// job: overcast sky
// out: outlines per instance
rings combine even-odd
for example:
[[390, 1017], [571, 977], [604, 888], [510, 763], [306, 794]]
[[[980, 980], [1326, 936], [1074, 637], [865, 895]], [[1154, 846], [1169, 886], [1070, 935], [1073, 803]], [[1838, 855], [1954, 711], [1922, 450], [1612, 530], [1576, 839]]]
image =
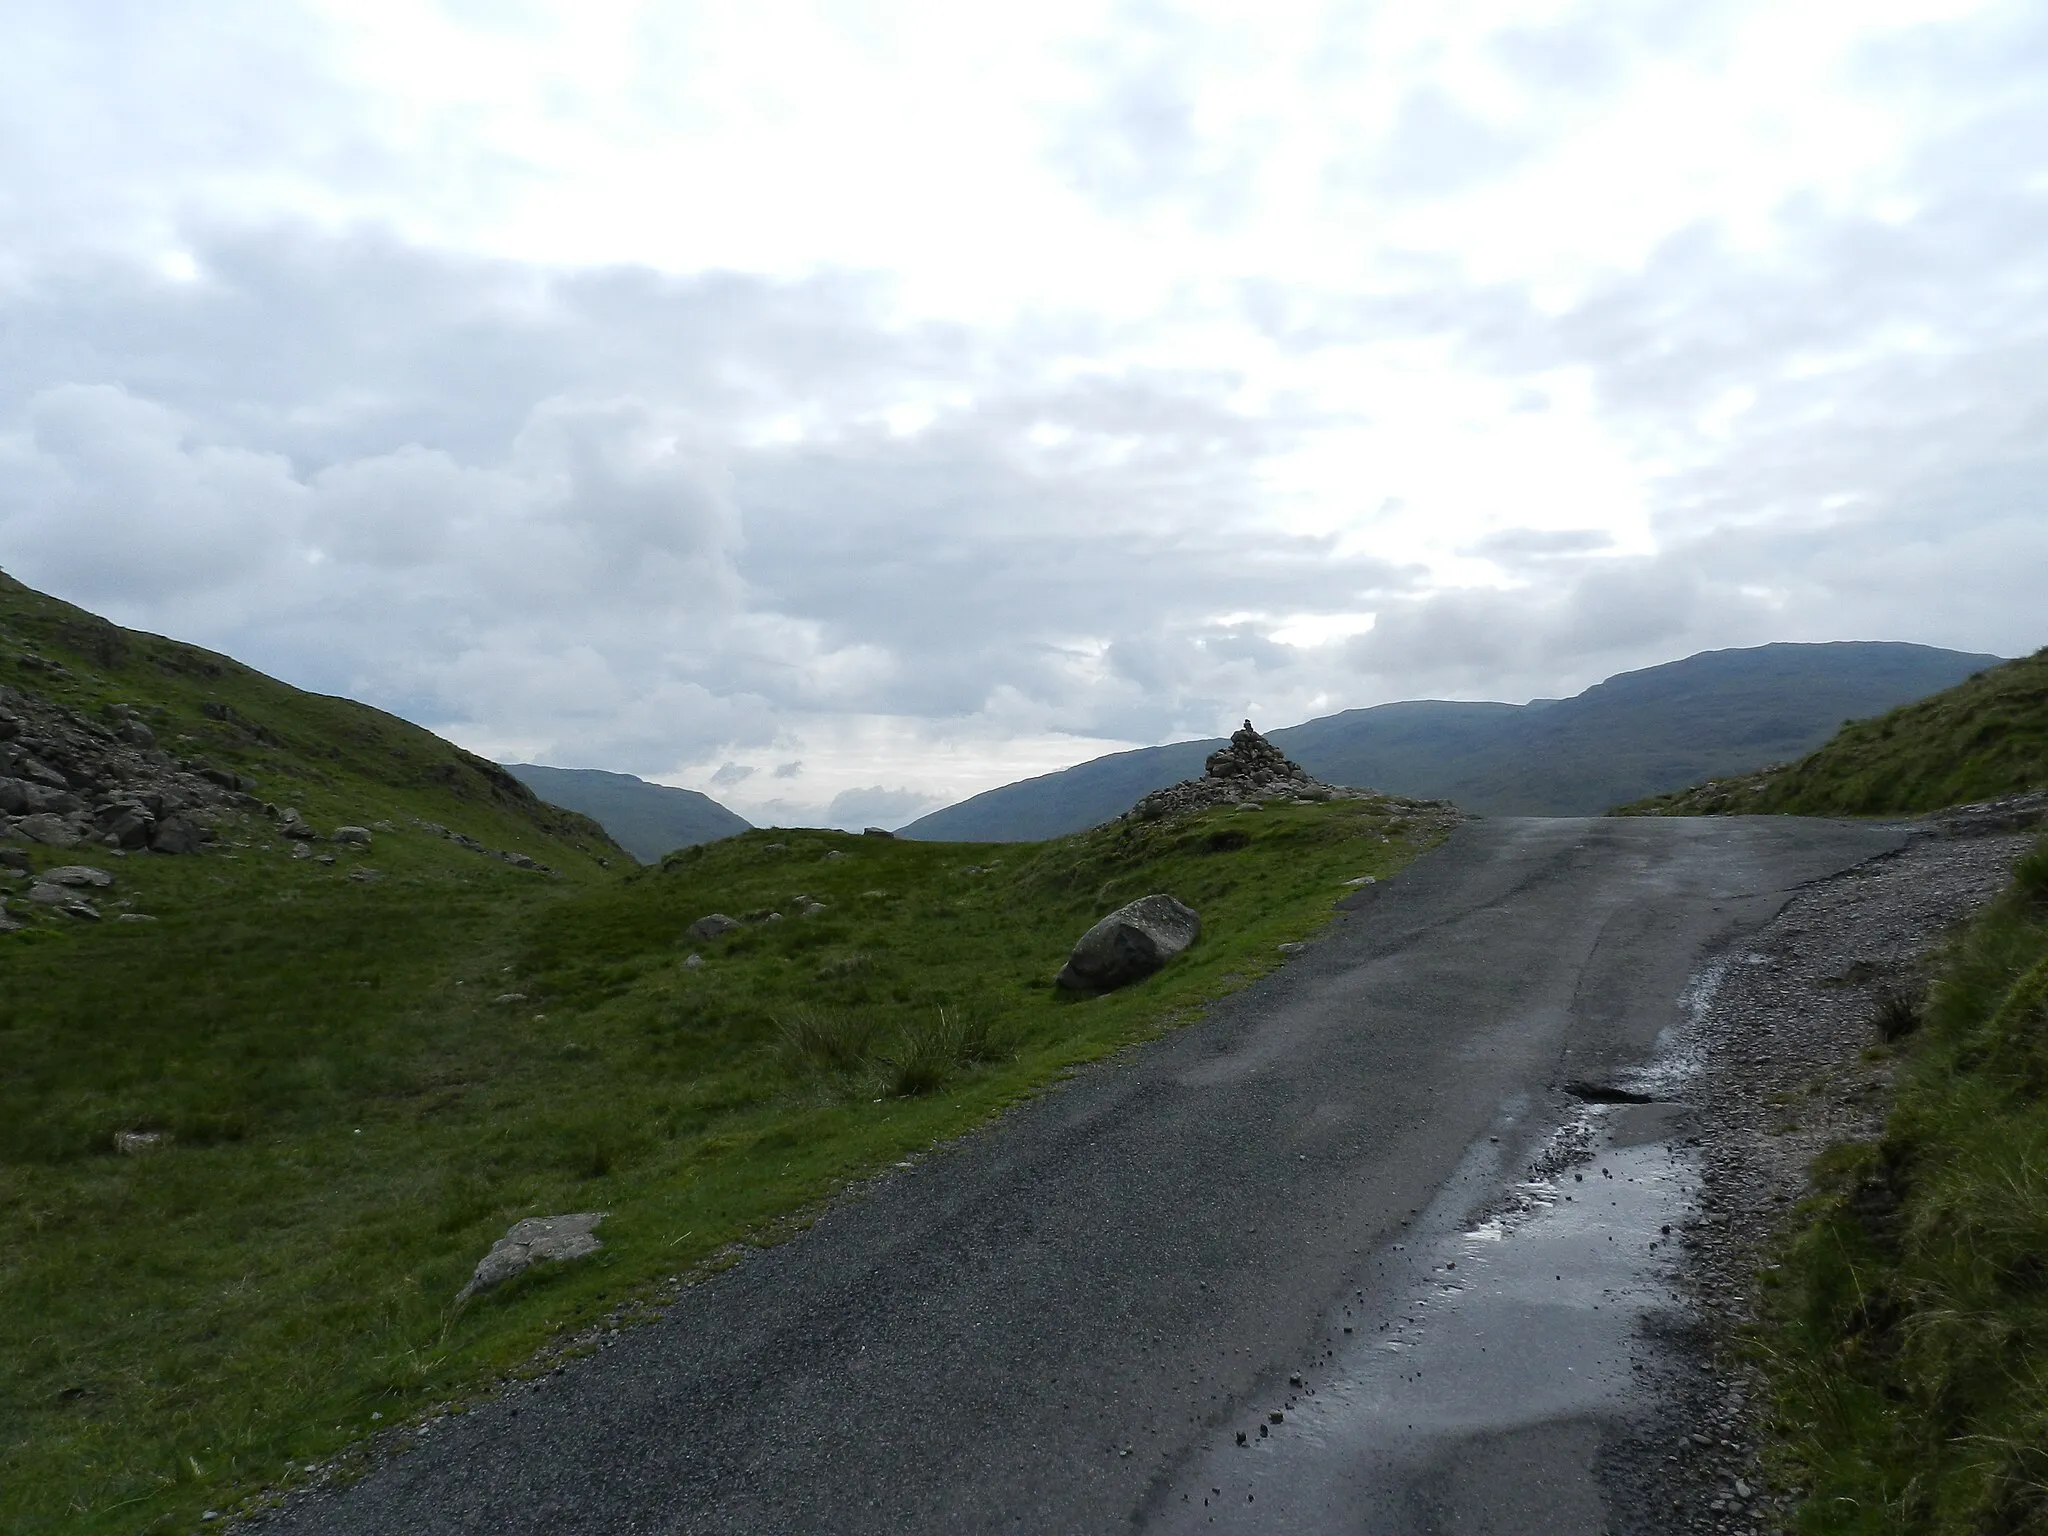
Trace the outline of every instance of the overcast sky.
[[0, 568], [115, 619], [223, 649], [301, 686], [363, 697], [498, 758], [611, 768], [706, 790], [756, 821], [894, 824], [983, 788], [1125, 747], [1416, 696], [1525, 700], [1707, 648], [1781, 640], [1900, 639], [2015, 655], [2048, 643], [2048, 6], [1903, 0], [1301, 4], [613, 3], [609, 0], [0, 0]]

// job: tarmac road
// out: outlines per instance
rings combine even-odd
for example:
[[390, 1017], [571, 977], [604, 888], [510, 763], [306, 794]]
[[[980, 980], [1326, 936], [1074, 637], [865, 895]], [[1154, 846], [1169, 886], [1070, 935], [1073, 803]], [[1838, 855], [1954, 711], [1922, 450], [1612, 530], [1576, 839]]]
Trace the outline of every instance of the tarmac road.
[[[1792, 890], [1901, 845], [1898, 829], [1787, 818], [1474, 821], [1398, 878], [1362, 892], [1315, 945], [1193, 1026], [1099, 1069], [822, 1219], [810, 1232], [689, 1290], [658, 1325], [628, 1331], [615, 1347], [453, 1420], [349, 1489], [310, 1497], [267, 1519], [265, 1532], [1093, 1532], [1200, 1527], [1213, 1467], [1246, 1430], [1245, 1466], [1271, 1469], [1349, 1456], [1341, 1415], [1311, 1435], [1255, 1437], [1294, 1376], [1335, 1365], [1338, 1317], [1388, 1306], [1415, 1254], [1497, 1199], [1577, 1105], [1563, 1084], [1610, 1081], [1650, 1059], [1701, 967], [1777, 911]], [[1387, 1462], [1369, 1480], [1322, 1478], [1314, 1508], [1260, 1510], [1254, 1528], [1310, 1531], [1590, 1532], [1606, 1521], [1594, 1463], [1604, 1426], [1636, 1409], [1624, 1392], [1560, 1392], [1557, 1346], [1602, 1292], [1550, 1300], [1542, 1338], [1496, 1340], [1483, 1397], [1519, 1411], [1436, 1444], [1424, 1463]]]

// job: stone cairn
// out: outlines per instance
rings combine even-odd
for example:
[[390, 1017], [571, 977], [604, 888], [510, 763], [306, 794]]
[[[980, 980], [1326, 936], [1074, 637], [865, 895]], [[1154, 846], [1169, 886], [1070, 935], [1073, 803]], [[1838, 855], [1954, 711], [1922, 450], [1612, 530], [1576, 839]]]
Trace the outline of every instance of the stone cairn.
[[1206, 758], [1204, 777], [1186, 780], [1146, 795], [1126, 816], [1130, 820], [1151, 821], [1230, 803], [1258, 803], [1275, 800], [1324, 800], [1355, 796], [1363, 792], [1320, 783], [1256, 731], [1248, 719], [1225, 746]]

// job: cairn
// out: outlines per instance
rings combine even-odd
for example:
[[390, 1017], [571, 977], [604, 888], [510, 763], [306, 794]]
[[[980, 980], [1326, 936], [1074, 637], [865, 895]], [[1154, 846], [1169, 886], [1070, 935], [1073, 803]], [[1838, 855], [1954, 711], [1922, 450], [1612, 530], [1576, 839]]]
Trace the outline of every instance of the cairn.
[[1324, 800], [1355, 795], [1361, 792], [1321, 783], [1255, 730], [1248, 719], [1227, 744], [1206, 758], [1204, 777], [1186, 780], [1146, 795], [1127, 815], [1131, 820], [1150, 821], [1228, 803], [1257, 803], [1275, 800]]

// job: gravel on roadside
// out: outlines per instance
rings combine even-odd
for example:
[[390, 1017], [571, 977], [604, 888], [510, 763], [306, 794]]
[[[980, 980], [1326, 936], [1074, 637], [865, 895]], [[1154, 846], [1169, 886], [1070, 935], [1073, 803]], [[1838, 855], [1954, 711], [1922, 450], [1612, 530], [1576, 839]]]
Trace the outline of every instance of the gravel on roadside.
[[1773, 921], [1727, 954], [1693, 1044], [1702, 1068], [1687, 1093], [1702, 1162], [1698, 1202], [1684, 1229], [1678, 1281], [1691, 1321], [1650, 1342], [1656, 1412], [1634, 1430], [1613, 1438], [1603, 1454], [1603, 1473], [1616, 1533], [1769, 1533], [1789, 1528], [1791, 1495], [1766, 1487], [1761, 1461], [1767, 1411], [1761, 1380], [1742, 1354], [1742, 1334], [1757, 1318], [1764, 1267], [1789, 1231], [1794, 1204], [1808, 1192], [1807, 1171], [1816, 1154], [1839, 1142], [1876, 1138], [1889, 1108], [1893, 1060], [1880, 1041], [1874, 1018], [1887, 989], [1919, 995], [1930, 978], [1944, 940], [2007, 883], [2013, 863], [2034, 841], [1995, 823], [1981, 830], [1953, 819], [1919, 825], [1904, 848], [1798, 892]]

